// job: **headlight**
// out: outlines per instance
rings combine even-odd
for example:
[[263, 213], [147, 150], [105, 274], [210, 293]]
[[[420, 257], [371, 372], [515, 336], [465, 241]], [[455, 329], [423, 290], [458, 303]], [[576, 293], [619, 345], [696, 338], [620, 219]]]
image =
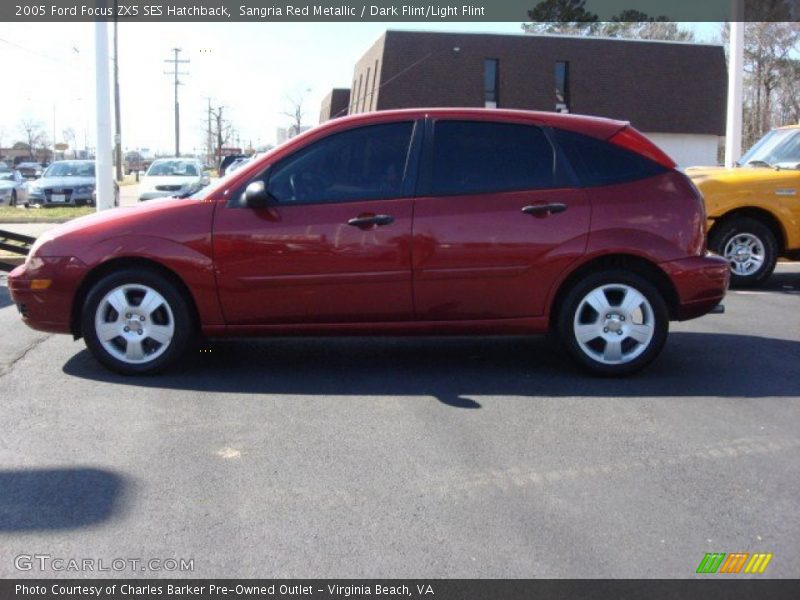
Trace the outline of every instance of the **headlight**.
[[94, 190], [94, 186], [92, 185], [84, 185], [80, 186], [75, 187], [75, 193], [84, 194], [89, 194], [93, 192]]

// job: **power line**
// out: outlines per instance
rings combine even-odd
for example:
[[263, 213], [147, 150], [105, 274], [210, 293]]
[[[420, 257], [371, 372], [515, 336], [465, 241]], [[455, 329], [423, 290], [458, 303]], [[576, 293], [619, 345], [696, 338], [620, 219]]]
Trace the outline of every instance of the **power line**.
[[183, 72], [179, 71], [179, 65], [191, 63], [188, 59], [183, 60], [179, 59], [179, 55], [182, 50], [179, 48], [173, 48], [174, 58], [165, 60], [164, 62], [173, 64], [173, 72], [164, 71], [164, 75], [169, 75], [174, 77], [174, 106], [175, 114], [174, 118], [175, 122], [175, 153], [176, 157], [180, 157], [180, 129], [179, 112], [178, 87], [181, 83], [178, 77], [182, 75], [188, 76], [189, 72]]

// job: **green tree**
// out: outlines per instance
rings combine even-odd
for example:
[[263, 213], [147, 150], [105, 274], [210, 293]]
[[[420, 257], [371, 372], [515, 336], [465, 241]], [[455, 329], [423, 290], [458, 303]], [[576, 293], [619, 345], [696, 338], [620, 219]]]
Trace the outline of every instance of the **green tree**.
[[669, 21], [665, 16], [652, 17], [640, 11], [631, 9], [624, 10], [607, 22], [598, 21], [598, 16], [585, 9], [585, 0], [544, 0], [527, 12], [531, 22], [522, 25], [524, 31], [531, 33], [560, 34], [655, 40], [694, 41], [694, 32], [681, 28], [677, 23]]

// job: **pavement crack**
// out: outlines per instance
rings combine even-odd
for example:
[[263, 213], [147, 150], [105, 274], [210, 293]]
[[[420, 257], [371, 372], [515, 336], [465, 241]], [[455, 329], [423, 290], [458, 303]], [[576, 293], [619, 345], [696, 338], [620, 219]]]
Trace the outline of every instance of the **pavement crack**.
[[10, 361], [0, 366], [0, 378], [3, 378], [11, 372], [17, 363], [24, 359], [31, 351], [35, 349], [45, 341], [51, 338], [53, 334], [47, 334], [35, 340], [20, 354]]

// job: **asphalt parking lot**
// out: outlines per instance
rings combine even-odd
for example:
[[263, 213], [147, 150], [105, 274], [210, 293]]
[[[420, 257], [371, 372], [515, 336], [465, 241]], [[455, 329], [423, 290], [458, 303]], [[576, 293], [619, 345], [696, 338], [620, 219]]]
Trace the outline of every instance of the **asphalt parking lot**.
[[[79, 341], [29, 331], [18, 319], [3, 280], [0, 292], [0, 395], [3, 399], [0, 455], [0, 577], [114, 575], [15, 568], [16, 556], [37, 554], [68, 559], [194, 559], [194, 571], [166, 573], [178, 577], [692, 577], [705, 552], [773, 552], [765, 577], [800, 577], [800, 264], [782, 264], [765, 289], [729, 293], [726, 313], [675, 325], [663, 354], [652, 367], [632, 379], [606, 380], [585, 377], [541, 338], [318, 339], [218, 342], [202, 346], [175, 370], [159, 377], [123, 378], [101, 369]], [[160, 576], [163, 572], [122, 570], [126, 576]]]

